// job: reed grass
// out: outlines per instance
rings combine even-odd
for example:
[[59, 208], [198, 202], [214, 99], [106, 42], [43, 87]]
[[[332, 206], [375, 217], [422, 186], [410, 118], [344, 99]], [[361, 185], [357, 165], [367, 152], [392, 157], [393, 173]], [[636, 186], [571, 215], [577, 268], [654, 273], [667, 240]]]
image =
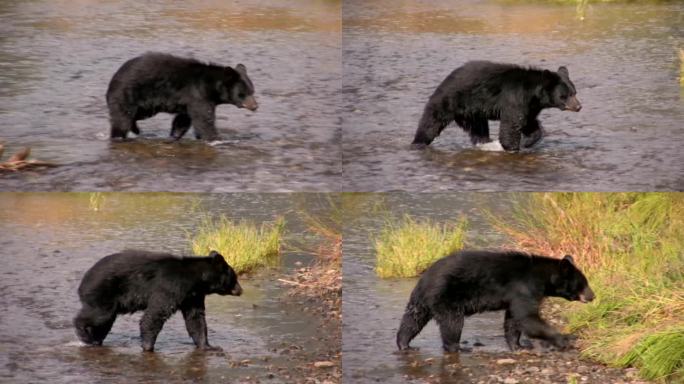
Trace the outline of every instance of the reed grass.
[[490, 216], [494, 225], [509, 235], [517, 247], [528, 251], [554, 255], [573, 254], [580, 268], [584, 270], [597, 297], [590, 305], [569, 304], [569, 330], [580, 333], [582, 355], [610, 365], [622, 367], [630, 366], [639, 367], [641, 376], [647, 379], [666, 381], [684, 380], [684, 272], [684, 193], [542, 193], [518, 200], [513, 218]]
[[261, 268], [276, 266], [279, 260], [285, 223], [284, 218], [277, 218], [273, 223], [264, 223], [260, 226], [244, 220], [234, 221], [223, 215], [215, 219], [209, 218], [203, 219], [198, 228], [196, 233], [190, 240], [192, 252], [197, 255], [207, 255], [212, 249], [220, 253], [238, 274], [253, 272]]
[[376, 273], [380, 278], [401, 277], [414, 277], [420, 274], [437, 260], [447, 255], [463, 248], [467, 226], [467, 220], [461, 219], [455, 223], [440, 224], [430, 220], [417, 220], [407, 215], [400, 220], [389, 219], [379, 236], [375, 239], [376, 263]]

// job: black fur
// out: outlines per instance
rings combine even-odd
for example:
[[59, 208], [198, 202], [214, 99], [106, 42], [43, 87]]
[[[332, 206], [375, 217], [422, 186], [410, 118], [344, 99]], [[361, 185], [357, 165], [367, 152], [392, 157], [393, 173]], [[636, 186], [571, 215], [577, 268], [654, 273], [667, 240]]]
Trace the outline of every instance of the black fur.
[[145, 311], [140, 322], [143, 351], [153, 351], [156, 338], [166, 320], [178, 310], [182, 311], [188, 332], [198, 349], [212, 349], [207, 339], [204, 299], [207, 294], [234, 295], [239, 296], [242, 292], [236, 274], [219, 253], [212, 251], [208, 257], [178, 257], [170, 254], [141, 251], [124, 251], [103, 258], [87, 271], [78, 289], [82, 308], [74, 320], [77, 335], [85, 343], [93, 345], [101, 345], [111, 328], [117, 315]]
[[397, 345], [400, 350], [408, 349], [410, 342], [433, 317], [438, 322], [444, 350], [450, 352], [458, 351], [464, 317], [485, 311], [506, 310], [504, 328], [507, 344], [511, 350], [530, 347], [520, 343], [520, 336], [523, 332], [529, 337], [547, 340], [558, 348], [566, 348], [568, 339], [540, 319], [539, 308], [542, 301], [547, 296], [563, 297], [568, 300], [592, 301], [594, 296], [584, 275], [574, 264], [571, 256], [566, 256], [562, 260], [516, 252], [462, 251], [440, 259], [425, 271], [412, 292], [397, 334]]
[[170, 135], [177, 140], [182, 138], [192, 124], [195, 129], [196, 137], [210, 141], [219, 138], [215, 126], [215, 107], [221, 104], [233, 104], [240, 108], [246, 108], [253, 111], [258, 108], [254, 96], [254, 87], [246, 72], [244, 65], [238, 64], [235, 69], [211, 64], [205, 64], [193, 59], [182, 58], [160, 53], [148, 53], [132, 59], [123, 64], [110, 81], [106, 97], [110, 115], [111, 129], [111, 137], [126, 139], [129, 130], [138, 135], [140, 132], [136, 122], [153, 116], [160, 112], [175, 114]]
[[483, 61], [471, 61], [453, 71], [437, 88], [430, 98], [426, 105], [413, 141], [414, 145], [429, 145], [442, 131], [448, 124], [454, 121], [469, 134], [473, 144], [490, 142], [488, 120], [500, 120], [499, 141], [506, 151], [517, 151], [520, 147], [522, 134], [524, 147], [531, 147], [543, 137], [543, 129], [537, 117], [543, 108], [557, 108], [564, 110], [579, 111], [581, 106], [576, 96], [576, 90], [565, 67], [560, 67], [558, 72]]

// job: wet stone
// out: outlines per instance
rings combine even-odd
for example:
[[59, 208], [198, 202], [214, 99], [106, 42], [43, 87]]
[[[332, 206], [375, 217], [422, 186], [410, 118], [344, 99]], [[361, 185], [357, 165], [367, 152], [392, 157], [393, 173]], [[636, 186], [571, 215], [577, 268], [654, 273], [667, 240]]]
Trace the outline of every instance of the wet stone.
[[329, 361], [319, 361], [314, 363], [314, 367], [319, 368], [329, 368], [335, 366], [335, 365], [333, 362]]
[[500, 359], [496, 360], [496, 364], [499, 365], [504, 365], [515, 364], [516, 362], [516, 360], [508, 358], [503, 358], [505, 359]]

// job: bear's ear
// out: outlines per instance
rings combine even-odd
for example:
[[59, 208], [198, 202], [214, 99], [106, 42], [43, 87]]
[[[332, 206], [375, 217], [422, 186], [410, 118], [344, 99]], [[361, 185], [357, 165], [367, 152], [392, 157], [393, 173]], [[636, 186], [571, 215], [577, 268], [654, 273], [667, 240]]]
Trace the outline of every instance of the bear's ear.
[[213, 258], [215, 260], [222, 260], [223, 258], [223, 256], [218, 252], [214, 250], [213, 250], [209, 253], [209, 257]]
[[557, 79], [557, 75], [552, 72], [548, 70], [543, 70], [542, 75], [542, 83], [544, 88], [549, 89], [554, 86], [558, 80]]
[[560, 66], [557, 72], [562, 76], [566, 78], [569, 78], [569, 74], [568, 69], [564, 66]]
[[235, 70], [243, 75], [246, 75], [246, 67], [242, 64], [237, 64], [235, 68]]
[[574, 268], [575, 270], [574, 261], [572, 257], [573, 256], [567, 255], [560, 261], [560, 269], [561, 275], [565, 276], [570, 273]]

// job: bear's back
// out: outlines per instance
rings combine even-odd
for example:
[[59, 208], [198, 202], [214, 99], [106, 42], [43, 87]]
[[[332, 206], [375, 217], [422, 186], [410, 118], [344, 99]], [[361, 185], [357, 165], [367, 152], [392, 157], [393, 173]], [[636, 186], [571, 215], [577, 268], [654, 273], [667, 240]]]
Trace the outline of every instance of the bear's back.
[[84, 302], [96, 301], [100, 302], [113, 300], [131, 290], [139, 292], [146, 292], [150, 290], [139, 286], [154, 280], [159, 273], [173, 265], [182, 263], [183, 258], [166, 253], [131, 250], [127, 250], [122, 252], [106, 256], [98, 261], [85, 273], [78, 290], [79, 295]]

